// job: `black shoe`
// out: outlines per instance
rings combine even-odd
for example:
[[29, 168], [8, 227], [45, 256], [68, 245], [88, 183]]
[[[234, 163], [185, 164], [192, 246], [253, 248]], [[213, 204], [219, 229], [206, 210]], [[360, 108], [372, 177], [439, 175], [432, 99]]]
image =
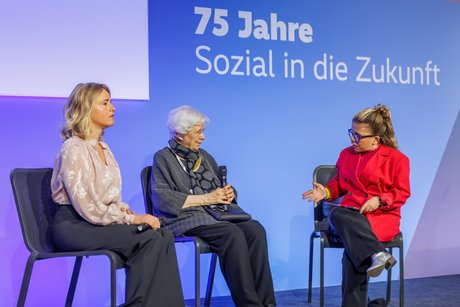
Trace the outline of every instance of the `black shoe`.
[[371, 259], [372, 261], [372, 265], [367, 269], [367, 273], [368, 277], [376, 277], [380, 275], [384, 268], [388, 270], [392, 268], [396, 263], [396, 259], [389, 253], [383, 251], [372, 255]]

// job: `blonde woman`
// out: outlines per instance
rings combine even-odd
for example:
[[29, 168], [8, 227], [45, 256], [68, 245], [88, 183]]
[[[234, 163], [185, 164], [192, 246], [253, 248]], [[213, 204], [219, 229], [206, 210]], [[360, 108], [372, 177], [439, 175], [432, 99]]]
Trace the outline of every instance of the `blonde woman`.
[[[51, 184], [52, 197], [59, 206], [54, 219], [52, 238], [55, 247], [61, 251], [107, 249], [115, 252], [126, 261], [126, 306], [184, 306], [183, 296], [179, 277], [173, 236], [169, 231], [161, 229], [159, 220], [150, 214], [136, 214], [121, 198], [121, 179], [118, 165], [109, 147], [102, 139], [104, 130], [114, 124], [115, 107], [112, 103], [109, 89], [105, 84], [91, 83], [81, 83], [74, 88], [65, 106], [65, 122], [61, 132], [64, 142], [56, 158]], [[136, 232], [137, 224], [147, 224], [153, 229], [140, 233]]]

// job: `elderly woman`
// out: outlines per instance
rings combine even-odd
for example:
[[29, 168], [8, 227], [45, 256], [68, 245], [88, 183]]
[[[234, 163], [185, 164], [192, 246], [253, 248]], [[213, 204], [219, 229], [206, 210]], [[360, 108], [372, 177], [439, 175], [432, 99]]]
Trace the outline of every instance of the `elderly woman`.
[[302, 198], [317, 202], [323, 199], [332, 200], [343, 196], [340, 206], [333, 209], [330, 215], [330, 226], [332, 231], [343, 243], [345, 248], [342, 263], [342, 306], [368, 306], [367, 289], [368, 277], [376, 277], [385, 269], [389, 269], [395, 265], [396, 261], [385, 249], [381, 243], [391, 241], [400, 231], [400, 210], [410, 195], [409, 170], [409, 159], [398, 150], [398, 144], [395, 136], [389, 109], [382, 105], [378, 105], [373, 108], [367, 108], [359, 112], [353, 117], [352, 126], [348, 133], [352, 145], [342, 151], [336, 164], [337, 170], [336, 176], [325, 186], [318, 183], [313, 183], [314, 188], [305, 192]]
[[169, 146], [158, 151], [154, 156], [150, 190], [155, 215], [164, 219], [164, 227], [172, 231], [177, 236], [183, 235], [200, 237], [208, 243], [213, 251], [218, 255], [222, 272], [229, 288], [234, 302], [236, 306], [275, 306], [275, 299], [271, 274], [268, 258], [266, 234], [262, 225], [254, 220], [236, 223], [218, 221], [205, 210], [203, 206], [214, 204], [227, 204], [235, 203], [236, 190], [230, 185], [220, 188], [220, 181], [218, 177], [218, 165], [212, 156], [200, 147], [205, 138], [204, 133], [205, 126], [209, 119], [202, 113], [188, 106], [182, 106], [170, 111], [167, 125], [170, 133]]

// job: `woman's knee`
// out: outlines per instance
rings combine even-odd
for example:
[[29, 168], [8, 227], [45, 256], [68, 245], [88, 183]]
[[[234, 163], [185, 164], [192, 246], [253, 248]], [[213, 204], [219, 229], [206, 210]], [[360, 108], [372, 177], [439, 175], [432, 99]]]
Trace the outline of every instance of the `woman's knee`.
[[137, 238], [135, 240], [142, 244], [142, 242], [146, 242], [144, 243], [149, 244], [156, 245], [158, 249], [159, 248], [162, 249], [175, 244], [173, 234], [169, 231], [164, 229], [150, 230], [150, 229], [142, 233], [137, 234]]
[[248, 240], [252, 240], [261, 241], [259, 240], [265, 241], [266, 239], [266, 231], [262, 224], [261, 223], [257, 221], [251, 220], [248, 224], [243, 227], [244, 230], [243, 230]]
[[162, 249], [170, 249], [168, 248], [174, 247], [175, 243], [174, 236], [172, 232], [168, 230], [164, 229], [159, 229], [155, 231], [153, 238], [154, 241], [157, 241], [157, 244], [160, 245]]
[[244, 232], [238, 227], [234, 224], [230, 224], [227, 228], [227, 230], [225, 236], [225, 241], [231, 246], [242, 244], [246, 244], [246, 238]]

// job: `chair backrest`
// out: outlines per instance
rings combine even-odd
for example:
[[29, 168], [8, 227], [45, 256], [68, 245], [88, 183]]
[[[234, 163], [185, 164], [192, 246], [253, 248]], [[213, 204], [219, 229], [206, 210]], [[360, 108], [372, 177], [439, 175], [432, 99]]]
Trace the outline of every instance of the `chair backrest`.
[[[329, 225], [328, 220], [330, 211], [332, 208], [332, 204], [322, 201], [314, 204], [314, 223], [315, 231], [324, 231], [328, 229]], [[321, 165], [316, 167], [313, 173], [313, 181], [319, 183], [323, 185], [327, 184], [336, 174], [336, 165]]]
[[144, 202], [146, 213], [153, 214], [153, 207], [149, 192], [150, 179], [152, 170], [152, 166], [147, 166], [142, 169], [141, 174], [141, 181], [143, 194]]
[[50, 185], [53, 169], [51, 168], [43, 168], [21, 169], [17, 168], [11, 172], [10, 177], [18, 215], [25, 244], [31, 253], [49, 253], [56, 250], [51, 242], [51, 228], [54, 215], [57, 209], [57, 204], [51, 199], [51, 189]]

